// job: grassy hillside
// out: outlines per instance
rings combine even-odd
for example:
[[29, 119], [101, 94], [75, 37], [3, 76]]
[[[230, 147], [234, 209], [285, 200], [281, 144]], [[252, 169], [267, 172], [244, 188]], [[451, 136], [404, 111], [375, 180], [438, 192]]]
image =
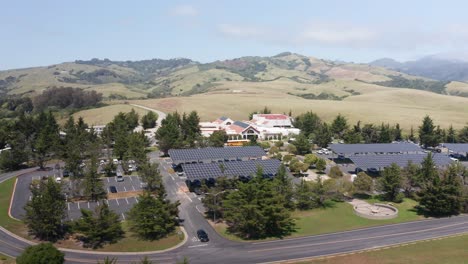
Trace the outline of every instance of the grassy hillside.
[[[456, 128], [464, 126], [468, 121], [468, 98], [457, 97], [407, 89], [392, 89], [377, 87], [374, 91], [354, 96], [347, 97], [341, 101], [321, 100], [309, 100], [286, 94], [279, 88], [268, 91], [266, 87], [255, 86], [255, 88], [242, 90], [242, 92], [222, 91], [193, 96], [146, 100], [139, 100], [135, 103], [168, 112], [177, 110], [178, 112], [196, 110], [200, 113], [202, 120], [211, 120], [223, 115], [236, 119], [246, 119], [249, 112], [260, 109], [266, 106], [279, 113], [292, 111], [294, 116], [307, 111], [314, 111], [327, 121], [331, 121], [339, 113], [343, 114], [353, 123], [359, 120], [378, 124], [383, 123], [399, 123], [407, 132], [413, 124], [416, 130], [425, 115], [430, 115], [436, 123], [444, 127], [452, 125]], [[280, 88], [284, 86], [278, 84]]]
[[347, 97], [361, 94], [363, 89], [370, 92], [378, 86], [408, 88], [432, 91], [443, 94], [448, 93], [444, 89], [445, 83], [431, 82], [424, 78], [407, 75], [380, 67], [364, 64], [338, 63], [286, 52], [270, 57], [247, 57], [202, 64], [186, 59], [126, 61], [97, 60], [69, 62], [50, 66], [4, 71], [0, 72], [0, 93], [33, 95], [51, 87], [71, 87], [96, 90], [109, 99], [159, 98], [175, 96], [187, 96], [215, 91], [252, 89], [277, 90], [311, 99], [329, 99], [340, 100]]

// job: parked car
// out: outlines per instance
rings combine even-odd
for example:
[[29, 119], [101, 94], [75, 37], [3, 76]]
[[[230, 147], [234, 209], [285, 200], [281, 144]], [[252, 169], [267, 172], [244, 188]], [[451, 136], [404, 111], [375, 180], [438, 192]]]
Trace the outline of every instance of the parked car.
[[109, 189], [111, 193], [117, 193], [117, 188], [114, 186], [110, 186]]
[[182, 171], [178, 171], [177, 174], [179, 176], [184, 176], [184, 172]]
[[123, 182], [124, 180], [123, 175], [117, 175], [116, 177], [116, 181], [119, 182]]
[[70, 174], [68, 170], [64, 169], [62, 172], [62, 176], [64, 177], [68, 177]]
[[369, 168], [368, 167], [367, 172], [373, 174], [377, 174], [378, 172], [379, 171], [375, 168]]
[[57, 183], [61, 183], [62, 181], [63, 180], [59, 177], [55, 178], [55, 180]]
[[197, 232], [197, 236], [201, 242], [208, 242], [209, 240], [208, 235], [203, 229], [199, 229]]

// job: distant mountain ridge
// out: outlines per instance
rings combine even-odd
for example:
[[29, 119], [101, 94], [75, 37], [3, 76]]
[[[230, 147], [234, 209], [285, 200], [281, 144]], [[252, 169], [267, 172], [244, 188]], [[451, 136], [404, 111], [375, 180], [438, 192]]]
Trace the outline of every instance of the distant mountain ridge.
[[378, 66], [412, 75], [421, 76], [441, 81], [468, 81], [468, 62], [463, 58], [458, 59], [452, 56], [448, 57], [436, 55], [432, 55], [413, 61], [401, 62], [388, 58], [378, 59], [368, 64], [374, 66]]
[[114, 61], [107, 59], [78, 60], [44, 67], [0, 71], [0, 96], [8, 94], [35, 95], [48, 88], [57, 87], [71, 87], [99, 91], [105, 98], [114, 99], [158, 98], [180, 96], [189, 96], [204, 93], [262, 93], [273, 91], [312, 100], [340, 100], [383, 89], [402, 88], [421, 90], [437, 93], [468, 97], [468, 86], [465, 82], [452, 85], [445, 81], [437, 81], [414, 75], [406, 74], [404, 65], [391, 59], [383, 59], [370, 64], [359, 64], [325, 60], [289, 52], [285, 52], [268, 57], [253, 56], [203, 63], [184, 58], [166, 60], [162, 59], [155, 59], [136, 61]]

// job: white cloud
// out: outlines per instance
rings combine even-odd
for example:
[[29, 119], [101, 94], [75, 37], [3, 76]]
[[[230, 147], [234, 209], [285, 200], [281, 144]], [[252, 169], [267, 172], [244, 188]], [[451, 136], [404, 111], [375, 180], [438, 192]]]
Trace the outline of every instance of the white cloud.
[[218, 29], [222, 34], [230, 37], [241, 38], [258, 38], [266, 35], [267, 31], [258, 27], [247, 26], [243, 26], [227, 24], [220, 24], [219, 26], [218, 24]]
[[197, 9], [194, 6], [185, 4], [184, 5], [180, 5], [176, 6], [171, 10], [170, 14], [174, 16], [193, 17], [197, 16], [199, 13]]
[[311, 24], [301, 31], [298, 34], [295, 38], [299, 44], [315, 44], [338, 45], [360, 45], [368, 43], [375, 40], [378, 36], [378, 33], [368, 28], [344, 24], [316, 22]]

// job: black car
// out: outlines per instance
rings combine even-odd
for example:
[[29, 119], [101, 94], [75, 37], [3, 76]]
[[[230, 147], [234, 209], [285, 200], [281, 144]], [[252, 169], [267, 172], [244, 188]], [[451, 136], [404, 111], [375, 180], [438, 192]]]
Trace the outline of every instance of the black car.
[[110, 186], [109, 189], [111, 193], [117, 193], [117, 188], [114, 186]]
[[209, 240], [207, 233], [202, 229], [200, 229], [197, 231], [197, 235], [200, 241], [203, 242], [208, 242]]

